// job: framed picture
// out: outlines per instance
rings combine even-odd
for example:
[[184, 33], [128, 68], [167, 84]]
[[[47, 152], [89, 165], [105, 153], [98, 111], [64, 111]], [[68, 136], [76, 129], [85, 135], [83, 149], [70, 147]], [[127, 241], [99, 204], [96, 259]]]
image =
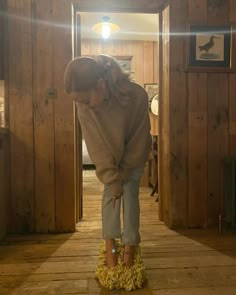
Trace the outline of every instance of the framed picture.
[[192, 71], [210, 72], [219, 71], [225, 72], [229, 71], [233, 71], [235, 67], [234, 52], [234, 36], [235, 34], [231, 25], [214, 26], [206, 25], [190, 25], [189, 30], [189, 36], [187, 46], [187, 70]]
[[131, 81], [135, 81], [134, 72], [132, 70], [132, 56], [115, 56], [113, 57], [117, 60], [121, 67], [123, 71], [129, 74]]
[[154, 97], [155, 97], [155, 100], [158, 96], [158, 84], [156, 83], [148, 83], [144, 84], [144, 87], [147, 92], [148, 96], [149, 109], [151, 109], [151, 104]]
[[120, 65], [123, 71], [130, 74], [131, 72], [131, 66], [132, 56], [115, 56], [116, 59]]

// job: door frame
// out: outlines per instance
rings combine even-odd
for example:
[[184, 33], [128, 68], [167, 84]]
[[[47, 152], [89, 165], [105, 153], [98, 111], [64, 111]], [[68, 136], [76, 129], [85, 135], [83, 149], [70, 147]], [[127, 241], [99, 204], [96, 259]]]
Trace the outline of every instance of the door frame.
[[[97, 0], [95, 5], [93, 0], [74, 0], [72, 3], [72, 46], [73, 58], [79, 57], [81, 54], [81, 44], [80, 17], [79, 12], [102, 12], [125, 13], [159, 14], [159, 32], [162, 33], [162, 12], [169, 4], [169, 0], [158, 0], [154, 1], [150, 0], [135, 0], [137, 1], [120, 0], [117, 4], [117, 0]], [[74, 107], [75, 153], [75, 181], [76, 203], [76, 223], [83, 218], [83, 179], [82, 146], [82, 135], [80, 125], [78, 121], [76, 109], [76, 104]], [[159, 35], [159, 85], [159, 97], [162, 97], [162, 38], [160, 33]], [[158, 167], [159, 199], [159, 217], [161, 221], [163, 218], [163, 213], [161, 193], [161, 179], [159, 161], [158, 162]], [[158, 143], [158, 158], [161, 158], [161, 147]], [[158, 141], [160, 142], [161, 132], [159, 132], [159, 137]], [[161, 127], [159, 115], [159, 130]]]

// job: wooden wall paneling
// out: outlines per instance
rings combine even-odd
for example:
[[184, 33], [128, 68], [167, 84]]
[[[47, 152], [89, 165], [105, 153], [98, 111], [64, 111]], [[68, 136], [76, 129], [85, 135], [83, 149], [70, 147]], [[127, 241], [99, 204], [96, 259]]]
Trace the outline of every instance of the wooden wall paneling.
[[185, 38], [179, 34], [185, 31], [186, 27], [187, 4], [187, 0], [180, 0], [176, 1], [173, 1], [170, 6], [170, 31], [177, 35], [171, 36], [170, 47], [170, 106], [170, 151], [171, 155], [170, 165], [171, 189], [170, 196], [171, 200], [170, 205], [170, 227], [185, 227], [187, 224], [187, 207], [188, 185], [188, 151], [187, 149], [188, 137], [187, 101], [187, 77], [185, 72], [183, 72], [183, 66], [185, 62], [185, 58], [184, 54], [185, 50]]
[[[133, 54], [133, 68], [134, 72], [135, 82], [141, 85], [142, 87], [144, 84], [144, 66], [145, 62], [144, 55], [144, 41], [132, 40], [132, 44], [131, 46]], [[141, 186], [149, 186], [149, 168], [147, 162], [146, 164], [144, 174], [141, 180]]]
[[[73, 123], [74, 145], [74, 184], [75, 206], [75, 223], [78, 223], [83, 217], [83, 172], [82, 139], [83, 139], [82, 134], [81, 128], [78, 117], [77, 110], [77, 104], [73, 101]], [[74, 24], [73, 30], [72, 41], [72, 58], [74, 58], [74, 52], [76, 51], [77, 56], [83, 56], [82, 40], [81, 31], [81, 26], [84, 24], [81, 24], [81, 19], [80, 15], [76, 10], [74, 4], [72, 7], [72, 20]], [[88, 41], [87, 44], [90, 50], [90, 41]], [[89, 55], [90, 52], [85, 53], [84, 55]], [[75, 45], [74, 40], [77, 40]]]
[[208, 74], [208, 226], [216, 225], [218, 220], [218, 216], [222, 209], [223, 187], [223, 158], [228, 155], [229, 142], [228, 127], [229, 123], [228, 112], [228, 95], [228, 74]]
[[118, 51], [119, 47], [119, 44], [120, 40], [114, 40], [112, 51], [112, 55], [115, 56], [119, 56], [118, 52], [120, 51]]
[[4, 68], [5, 62], [3, 61], [7, 60], [5, 58], [5, 37], [6, 27], [5, 25], [7, 20], [6, 15], [7, 9], [6, 0], [2, 0], [1, 2], [0, 0], [0, 45], [1, 43], [0, 50], [0, 80], [3, 80], [4, 78]]
[[[8, 9], [7, 0], [5, 0], [5, 9], [6, 13], [8, 16], [5, 20], [4, 33], [4, 59], [5, 57], [4, 66], [4, 80], [5, 89], [4, 87], [5, 99], [5, 104], [4, 108], [5, 116], [5, 127], [9, 128], [9, 45], [11, 37], [10, 39], [9, 35], [9, 25], [7, 25], [11, 23], [11, 18], [8, 14]], [[8, 139], [8, 147], [10, 153], [10, 146], [9, 137]]]
[[109, 54], [109, 44], [108, 43], [103, 41], [104, 40], [101, 40], [102, 46], [102, 54]]
[[94, 39], [90, 41], [90, 53], [91, 55], [95, 55], [95, 56], [103, 53], [102, 44], [102, 40], [99, 39], [95, 40]]
[[230, 147], [229, 145], [230, 151], [230, 155], [235, 157], [236, 155], [236, 98], [236, 89], [235, 84], [236, 78], [236, 74], [232, 73], [234, 74], [230, 74], [229, 81], [229, 139]]
[[[116, 40], [116, 45], [117, 55], [122, 56], [131, 56], [134, 54], [131, 51], [130, 41], [128, 40], [129, 41], [123, 40]], [[131, 61], [131, 68], [132, 66], [132, 59]]]
[[65, 95], [63, 82], [64, 72], [68, 63], [72, 57], [72, 38], [70, 26], [71, 22], [71, 8], [67, 0], [52, 0], [53, 21], [54, 25], [53, 32], [53, 41], [54, 46], [53, 55], [53, 81], [54, 87], [57, 91], [57, 96], [54, 103], [55, 133], [55, 181], [56, 203], [56, 232], [74, 232], [76, 221], [75, 210], [74, 172], [74, 134], [73, 130], [74, 126], [73, 119], [73, 107], [72, 100], [66, 95]]
[[39, 2], [34, 0], [33, 4], [34, 38], [33, 58], [34, 80], [34, 131], [35, 153], [35, 228], [36, 232], [51, 232], [55, 231], [55, 174], [54, 131], [54, 102], [48, 95], [48, 90], [53, 87], [53, 46], [52, 42], [53, 38], [52, 19], [52, 8], [51, 1], [43, 0]]
[[188, 0], [188, 19], [190, 24], [199, 23], [206, 23], [207, 21], [207, 6], [208, 0]]
[[[159, 66], [159, 59], [158, 46], [156, 41], [152, 42], [148, 41], [150, 42], [144, 42], [144, 84], [147, 83], [158, 83], [159, 77], [159, 72], [158, 74]], [[151, 127], [151, 134], [154, 135], [158, 135], [158, 116], [157, 116], [150, 112], [149, 117], [150, 115]]]
[[8, 217], [9, 213], [8, 209], [9, 187], [9, 150], [8, 139], [8, 135], [7, 133], [3, 134], [0, 126], [0, 242], [5, 237], [7, 233], [8, 223]]
[[[100, 40], [93, 40], [84, 39], [82, 42], [82, 55], [97, 55], [103, 53], [115, 56], [131, 56], [132, 58], [131, 65], [132, 69], [131, 70], [134, 74], [135, 80], [143, 86], [144, 79], [151, 82], [146, 83], [152, 83], [154, 78], [153, 69], [154, 68], [153, 63], [153, 42], [145, 42], [147, 49], [144, 50], [144, 45], [143, 41], [138, 41], [116, 40], [112, 40], [104, 42]], [[147, 58], [147, 63], [145, 66], [146, 60], [144, 63], [144, 59], [145, 55]]]
[[236, 1], [234, 0], [229, 0], [229, 21], [232, 22], [236, 22]]
[[153, 42], [148, 41], [144, 41], [143, 44], [143, 69], [144, 73], [143, 78], [144, 85], [146, 83], [153, 83], [154, 81], [154, 57], [153, 46]]
[[[7, 11], [8, 15], [7, 28], [7, 33], [9, 37], [7, 44], [8, 48], [8, 54], [9, 54], [7, 63], [7, 75], [5, 83], [5, 90], [7, 93], [7, 100], [9, 109], [8, 110], [9, 121], [8, 122], [8, 126], [10, 126], [10, 115], [15, 112], [13, 104], [11, 108], [10, 102], [15, 101], [16, 91], [16, 77], [15, 65], [16, 63], [16, 56], [14, 53], [16, 46], [16, 38], [14, 38], [15, 34], [16, 19], [9, 16], [15, 13], [15, 0], [7, 0]], [[11, 182], [15, 180], [11, 180], [12, 177], [10, 177], [10, 195], [8, 203], [9, 208], [9, 212], [8, 228], [8, 232], [13, 231], [14, 223], [15, 225], [16, 215], [15, 204], [15, 200], [12, 196], [11, 191]], [[12, 150], [11, 147], [10, 140], [14, 141], [14, 137], [11, 139], [11, 136], [9, 135], [9, 149], [10, 155]], [[12, 166], [12, 162], [10, 160], [10, 170]], [[12, 85], [10, 90], [10, 84]], [[14, 129], [14, 124], [13, 127]]]
[[81, 56], [81, 19], [80, 14], [78, 14], [75, 10], [75, 8], [73, 4], [72, 7], [72, 22], [73, 22], [72, 26], [73, 30], [72, 43], [73, 50], [72, 51], [72, 58], [76, 57]]
[[8, 11], [10, 15], [18, 16], [13, 19], [10, 16], [9, 27], [9, 49], [11, 58], [9, 58], [9, 74], [8, 79], [10, 107], [10, 126], [11, 130], [10, 134], [11, 150], [11, 222], [12, 227], [10, 231], [19, 232], [32, 232], [34, 229], [34, 169], [33, 152], [32, 99], [32, 45], [31, 22], [26, 20], [31, 20], [31, 1], [20, 0], [18, 1], [8, 1]]
[[104, 54], [109, 54], [107, 55], [115, 56], [117, 52], [116, 49], [116, 43], [115, 45], [116, 40], [111, 40], [107, 39], [109, 40], [103, 40], [102, 43], [102, 50]]
[[[189, 189], [188, 194], [188, 227], [204, 227], [207, 223], [207, 73], [189, 73], [188, 76], [188, 174], [189, 172], [188, 181], [188, 185]], [[207, 0], [188, 0], [188, 15], [189, 23], [207, 23]]]
[[136, 82], [142, 86], [143, 86], [144, 82], [144, 69], [143, 46], [143, 42], [134, 40], [135, 41], [131, 41], [131, 46], [133, 54], [133, 68], [135, 79]]
[[163, 72], [164, 74], [163, 67], [163, 33], [162, 35], [163, 29], [163, 17], [162, 12], [160, 12], [158, 18], [158, 33], [159, 31], [158, 40], [158, 65], [159, 63], [158, 72], [159, 94], [159, 102], [158, 100], [159, 105], [158, 128], [159, 133], [158, 138], [158, 163], [157, 167], [158, 171], [158, 182], [159, 204], [159, 218], [162, 222], [163, 220], [163, 206], [162, 202], [163, 188], [163, 177], [162, 173], [163, 155], [163, 132], [161, 132], [163, 124], [163, 82], [162, 84], [163, 78]]
[[132, 41], [122, 40], [117, 40], [116, 46], [117, 50], [117, 55], [120, 56], [130, 56], [131, 58], [131, 77], [135, 77], [134, 68], [134, 52], [132, 50]]
[[217, 25], [226, 23], [227, 24], [229, 20], [229, 0], [208, 0], [208, 4], [207, 17], [208, 24], [213, 25]]
[[90, 39], [84, 39], [82, 40], [81, 41], [81, 55], [90, 55], [91, 53], [91, 43]]
[[168, 225], [170, 224], [169, 218], [170, 194], [170, 154], [169, 135], [170, 131], [169, 120], [169, 104], [170, 72], [169, 74], [170, 66], [170, 39], [169, 34], [170, 30], [169, 17], [169, 6], [163, 11], [162, 18], [162, 28], [163, 32], [162, 37], [162, 51], [161, 49], [162, 56], [162, 75], [161, 73], [162, 81], [162, 87], [160, 105], [160, 122], [161, 126], [160, 133], [160, 139], [159, 144], [160, 148], [159, 157], [159, 161], [161, 178], [160, 187], [160, 201], [162, 216], [163, 221]]
[[150, 121], [151, 125], [151, 135], [155, 136], [158, 135], [159, 131], [157, 130], [159, 129], [158, 124], [158, 116], [155, 115], [151, 112], [149, 112]]
[[[223, 158], [229, 154], [229, 133], [228, 129], [229, 125], [229, 82], [229, 74], [215, 73], [211, 74], [208, 74], [208, 226], [216, 225], [218, 222], [218, 216], [222, 209], [223, 195]], [[212, 25], [221, 23], [228, 23], [229, 17], [229, 0], [222, 0], [216, 1], [208, 0], [208, 24]]]
[[156, 15], [158, 23], [156, 30], [157, 32], [157, 37], [156, 41], [153, 42], [153, 50], [154, 68], [154, 82], [159, 84], [159, 60], [160, 42], [160, 14], [158, 14]]
[[5, 237], [7, 230], [7, 213], [6, 215], [7, 209], [6, 201], [5, 186], [5, 168], [4, 161], [5, 163], [4, 144], [4, 137], [1, 133], [1, 126], [0, 128], [0, 241]]
[[189, 189], [188, 194], [188, 227], [202, 227], [206, 226], [207, 220], [207, 74], [203, 74], [189, 73], [188, 78], [188, 151], [189, 155], [188, 164], [188, 185]]
[[160, 84], [159, 83], [159, 45], [160, 41], [159, 40], [159, 36], [158, 38], [158, 42], [154, 42], [153, 47], [153, 52], [154, 68], [154, 83]]
[[[230, 141], [230, 155], [232, 156], [236, 156], [236, 98], [235, 100], [236, 94], [236, 86], [235, 88], [236, 75], [235, 73], [231, 73], [229, 77], [229, 129], [230, 135], [229, 133]], [[230, 22], [236, 23], [236, 1], [234, 0], [230, 0]]]
[[[147, 70], [148, 72], [148, 67], [145, 67], [146, 61], [148, 59], [150, 64], [149, 65], [149, 72], [151, 68], [152, 70], [153, 83], [155, 83], [159, 84], [159, 51], [159, 42], [154, 42], [147, 42], [153, 44], [152, 45], [152, 55], [149, 55], [153, 58], [149, 60], [149, 58], [147, 54], [149, 52], [144, 51], [144, 60], [145, 58], [144, 65], [144, 79], [146, 80], [148, 76], [146, 73]], [[159, 127], [158, 125], [159, 121], [158, 116], [156, 116], [150, 112], [151, 130], [151, 134], [154, 135], [158, 135], [158, 131]], [[149, 47], [151, 47], [151, 46], [149, 43]], [[158, 30], [160, 29], [158, 28], [157, 28]], [[151, 82], [146, 82], [149, 83]]]

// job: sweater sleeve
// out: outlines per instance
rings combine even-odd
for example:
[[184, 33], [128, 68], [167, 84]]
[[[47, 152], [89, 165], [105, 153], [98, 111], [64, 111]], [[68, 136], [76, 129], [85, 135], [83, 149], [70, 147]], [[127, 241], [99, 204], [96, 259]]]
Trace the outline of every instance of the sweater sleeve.
[[110, 191], [113, 195], [117, 195], [122, 193], [122, 180], [120, 172], [120, 169], [116, 163], [111, 151], [109, 150], [109, 146], [107, 145], [102, 133], [99, 128], [92, 114], [85, 105], [78, 105], [78, 115], [82, 130], [83, 136], [85, 140], [90, 158], [96, 167], [96, 174], [98, 178], [103, 184], [108, 185]]
[[150, 125], [150, 121], [148, 107], [148, 98], [146, 92], [142, 91], [141, 94], [140, 103], [138, 107], [134, 118], [134, 122], [127, 140], [125, 147], [124, 153], [121, 161], [120, 166], [123, 172], [123, 179], [127, 179], [130, 171], [134, 168], [139, 167], [143, 167], [148, 158], [150, 152], [151, 144]]

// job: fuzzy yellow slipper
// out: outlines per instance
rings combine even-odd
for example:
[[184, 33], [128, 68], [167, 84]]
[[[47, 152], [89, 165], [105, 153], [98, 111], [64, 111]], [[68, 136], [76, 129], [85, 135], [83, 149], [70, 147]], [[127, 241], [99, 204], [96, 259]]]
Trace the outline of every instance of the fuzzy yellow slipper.
[[141, 250], [139, 246], [135, 247], [134, 260], [134, 265], [130, 267], [124, 266], [123, 262], [124, 248], [120, 243], [121, 242], [116, 241], [117, 259], [117, 265], [113, 268], [108, 268], [106, 265], [106, 257], [105, 242], [101, 243], [99, 257], [95, 275], [98, 280], [103, 287], [110, 289], [124, 289], [127, 291], [131, 291], [140, 288], [142, 288], [143, 284], [146, 279], [144, 264], [141, 258]]

